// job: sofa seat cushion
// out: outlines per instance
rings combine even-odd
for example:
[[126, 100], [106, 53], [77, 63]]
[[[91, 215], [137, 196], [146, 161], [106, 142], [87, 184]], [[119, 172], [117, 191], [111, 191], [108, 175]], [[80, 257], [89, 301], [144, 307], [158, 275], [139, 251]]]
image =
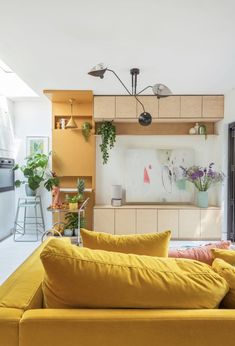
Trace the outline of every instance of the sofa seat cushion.
[[82, 229], [80, 231], [84, 247], [95, 249], [132, 254], [153, 256], [164, 257], [168, 257], [168, 248], [171, 235], [171, 231], [167, 231], [159, 233], [143, 234], [121, 235], [113, 235], [105, 233], [91, 231]]
[[221, 304], [221, 307], [232, 309], [235, 309], [235, 267], [233, 266], [221, 259], [217, 258], [213, 262], [212, 266], [214, 270], [226, 280], [229, 286], [229, 291], [224, 298]]
[[213, 255], [211, 251], [211, 249], [217, 248], [222, 249], [228, 249], [232, 242], [228, 241], [220, 241], [215, 243], [214, 243], [187, 249], [169, 249], [168, 257], [179, 258], [185, 258], [197, 260], [209, 264], [207, 265], [212, 265], [213, 259], [214, 261]]
[[219, 258], [232, 265], [235, 265], [235, 250], [217, 249], [211, 249], [211, 252], [214, 259], [217, 258]]
[[228, 288], [228, 283], [208, 266], [200, 262], [182, 259], [159, 258], [148, 256], [142, 256], [81, 248], [61, 242], [56, 239], [52, 239], [41, 253], [41, 258], [45, 271], [43, 286], [45, 304], [47, 308], [172, 308], [199, 309], [216, 308], [227, 292]]

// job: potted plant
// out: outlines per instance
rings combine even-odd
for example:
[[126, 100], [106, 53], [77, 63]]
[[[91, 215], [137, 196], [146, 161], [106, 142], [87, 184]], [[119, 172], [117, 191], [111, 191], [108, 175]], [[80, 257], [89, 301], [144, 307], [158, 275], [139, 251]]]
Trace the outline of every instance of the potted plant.
[[76, 195], [71, 196], [67, 195], [66, 199], [69, 205], [69, 209], [74, 210], [78, 208], [79, 197], [80, 196]]
[[[72, 213], [68, 212], [67, 214], [66, 212], [65, 219], [67, 223], [66, 222], [66, 226], [65, 224], [66, 229], [70, 229], [73, 230], [73, 233], [76, 237], [78, 234], [78, 213]], [[86, 220], [85, 216], [80, 216], [80, 228], [85, 228], [86, 226]]]
[[88, 122], [86, 121], [82, 124], [81, 128], [82, 130], [82, 134], [86, 141], [88, 141], [89, 138], [91, 134], [92, 125]]
[[105, 121], [101, 123], [97, 130], [97, 134], [100, 135], [101, 135], [101, 139], [102, 143], [101, 142], [100, 147], [102, 154], [103, 160], [103, 164], [107, 164], [109, 157], [109, 150], [113, 148], [116, 140], [116, 129], [112, 121]]
[[20, 169], [23, 174], [25, 178], [25, 180], [16, 180], [15, 182], [15, 186], [20, 188], [21, 184], [25, 184], [26, 195], [29, 196], [35, 196], [37, 190], [40, 186], [41, 182], [44, 181], [44, 177], [48, 163], [49, 159], [49, 155], [41, 154], [35, 154], [31, 156], [26, 158], [26, 164], [21, 166], [18, 164], [15, 165], [14, 170]]
[[188, 168], [181, 167], [185, 180], [189, 181], [189, 182], [193, 183], [197, 190], [197, 206], [201, 208], [207, 208], [208, 206], [208, 189], [214, 184], [223, 182], [225, 176], [223, 172], [218, 172], [213, 169], [214, 163], [210, 163], [208, 167], [192, 166]]

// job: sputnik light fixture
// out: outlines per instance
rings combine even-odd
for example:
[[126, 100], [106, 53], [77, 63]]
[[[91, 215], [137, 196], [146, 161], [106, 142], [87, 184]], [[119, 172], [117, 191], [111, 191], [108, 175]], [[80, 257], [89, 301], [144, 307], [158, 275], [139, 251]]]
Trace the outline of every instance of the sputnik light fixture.
[[158, 83], [152, 86], [148, 86], [143, 89], [139, 92], [137, 94], [137, 77], [141, 71], [137, 68], [132, 68], [130, 71], [131, 76], [132, 80], [132, 91], [129, 90], [119, 77], [114, 70], [108, 69], [104, 64], [100, 63], [91, 69], [88, 73], [90, 75], [94, 77], [98, 77], [102, 79], [104, 78], [104, 74], [108, 71], [108, 72], [112, 72], [122, 85], [125, 89], [129, 95], [133, 96], [141, 106], [143, 110], [138, 119], [141, 126], [146, 126], [150, 125], [152, 121], [152, 117], [150, 113], [146, 112], [145, 108], [142, 102], [139, 100], [138, 95], [139, 95], [143, 92], [149, 88], [151, 88], [153, 92], [154, 95], [158, 98], [166, 97], [172, 95], [171, 91], [168, 87], [163, 84]]
[[75, 100], [76, 99], [71, 99], [73, 98], [69, 99], [70, 109], [70, 114], [71, 116], [66, 126], [67, 129], [73, 129], [77, 128], [77, 125], [73, 117], [73, 104]]

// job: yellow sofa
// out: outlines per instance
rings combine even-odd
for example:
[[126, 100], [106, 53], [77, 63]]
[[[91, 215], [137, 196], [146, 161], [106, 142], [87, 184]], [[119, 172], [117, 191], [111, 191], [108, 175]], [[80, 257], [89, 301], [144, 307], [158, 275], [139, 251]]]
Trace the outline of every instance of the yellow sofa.
[[0, 288], [0, 346], [111, 346], [189, 346], [215, 346], [220, 345], [233, 346], [235, 342], [235, 310], [224, 310], [220, 309], [210, 310], [171, 310], [137, 309], [44, 309], [41, 285], [43, 277], [43, 268], [39, 256], [46, 242], [44, 242], [9, 278]]

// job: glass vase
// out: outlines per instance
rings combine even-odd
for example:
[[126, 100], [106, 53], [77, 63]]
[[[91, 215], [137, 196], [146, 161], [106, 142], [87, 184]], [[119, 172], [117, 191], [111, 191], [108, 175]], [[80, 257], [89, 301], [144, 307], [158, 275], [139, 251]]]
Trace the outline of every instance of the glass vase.
[[200, 208], [208, 208], [208, 191], [197, 191], [197, 206]]

